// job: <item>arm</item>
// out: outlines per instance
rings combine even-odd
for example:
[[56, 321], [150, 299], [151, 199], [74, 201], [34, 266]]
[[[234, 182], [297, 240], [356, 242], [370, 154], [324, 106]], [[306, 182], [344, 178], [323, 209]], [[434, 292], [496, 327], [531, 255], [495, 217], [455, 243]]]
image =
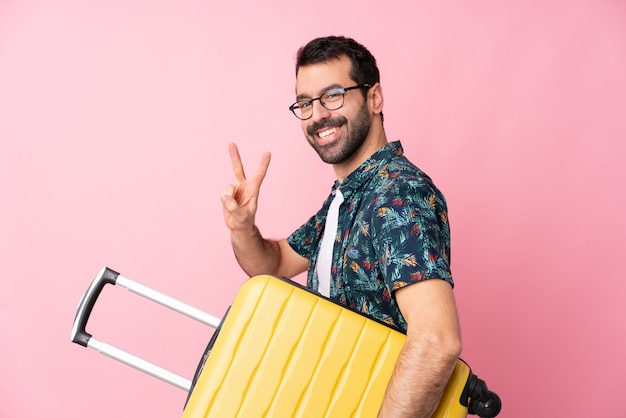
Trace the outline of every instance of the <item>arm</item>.
[[379, 414], [379, 418], [401, 417], [422, 418], [430, 418], [436, 409], [448, 381], [453, 371], [461, 351], [461, 337], [455, 302], [451, 285], [443, 280], [430, 279], [422, 282], [412, 284], [396, 290], [396, 298], [401, 311], [408, 324], [407, 337], [386, 392]]
[[241, 267], [248, 275], [269, 274], [290, 278], [306, 270], [308, 265], [307, 260], [296, 253], [289, 245], [286, 239], [278, 241], [264, 239], [255, 224], [255, 217], [260, 187], [267, 172], [271, 157], [269, 153], [264, 154], [260, 164], [253, 176], [249, 179], [246, 178], [238, 149], [235, 144], [229, 144], [229, 151], [234, 174], [238, 183], [224, 188], [221, 195], [225, 223], [231, 231], [231, 241], [236, 258]]

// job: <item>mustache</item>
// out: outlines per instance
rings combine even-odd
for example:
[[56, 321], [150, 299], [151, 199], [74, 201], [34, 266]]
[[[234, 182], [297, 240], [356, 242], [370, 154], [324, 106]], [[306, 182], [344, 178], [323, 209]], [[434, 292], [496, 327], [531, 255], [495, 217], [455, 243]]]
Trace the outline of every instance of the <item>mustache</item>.
[[337, 127], [347, 123], [347, 118], [343, 117], [339, 117], [332, 119], [327, 119], [323, 121], [318, 123], [314, 123], [307, 128], [307, 133], [312, 136], [318, 131], [322, 129], [332, 128], [333, 127]]

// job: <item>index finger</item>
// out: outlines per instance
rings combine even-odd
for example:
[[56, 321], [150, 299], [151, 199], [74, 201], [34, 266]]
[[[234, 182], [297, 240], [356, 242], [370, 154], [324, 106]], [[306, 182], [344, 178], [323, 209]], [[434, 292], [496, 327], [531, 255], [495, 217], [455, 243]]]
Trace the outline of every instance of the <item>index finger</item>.
[[231, 160], [232, 168], [233, 168], [233, 172], [238, 181], [242, 182], [246, 180], [245, 174], [240, 155], [236, 143], [230, 143], [228, 147]]

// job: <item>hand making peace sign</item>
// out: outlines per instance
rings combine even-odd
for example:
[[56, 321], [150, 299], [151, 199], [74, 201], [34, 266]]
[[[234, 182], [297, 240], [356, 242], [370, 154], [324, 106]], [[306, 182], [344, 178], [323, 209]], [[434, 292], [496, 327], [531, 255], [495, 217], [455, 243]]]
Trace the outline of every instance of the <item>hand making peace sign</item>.
[[240, 155], [236, 144], [230, 142], [229, 150], [233, 171], [238, 183], [226, 187], [222, 190], [221, 197], [223, 208], [224, 219], [227, 226], [231, 231], [236, 231], [254, 228], [254, 223], [260, 187], [265, 177], [271, 158], [270, 152], [265, 152], [257, 169], [253, 176], [249, 179], [246, 178]]

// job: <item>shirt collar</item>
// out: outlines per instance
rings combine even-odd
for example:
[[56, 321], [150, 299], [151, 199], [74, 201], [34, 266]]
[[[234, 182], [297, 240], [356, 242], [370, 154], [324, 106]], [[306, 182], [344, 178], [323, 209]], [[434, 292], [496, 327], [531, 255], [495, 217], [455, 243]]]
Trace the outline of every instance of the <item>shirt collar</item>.
[[403, 148], [400, 141], [394, 141], [386, 144], [373, 154], [356, 169], [345, 178], [341, 184], [336, 180], [333, 187], [333, 191], [340, 187], [344, 198], [347, 200], [353, 192], [359, 189], [361, 185], [370, 179], [374, 175], [379, 172], [382, 167], [395, 157], [400, 156], [404, 154]]

